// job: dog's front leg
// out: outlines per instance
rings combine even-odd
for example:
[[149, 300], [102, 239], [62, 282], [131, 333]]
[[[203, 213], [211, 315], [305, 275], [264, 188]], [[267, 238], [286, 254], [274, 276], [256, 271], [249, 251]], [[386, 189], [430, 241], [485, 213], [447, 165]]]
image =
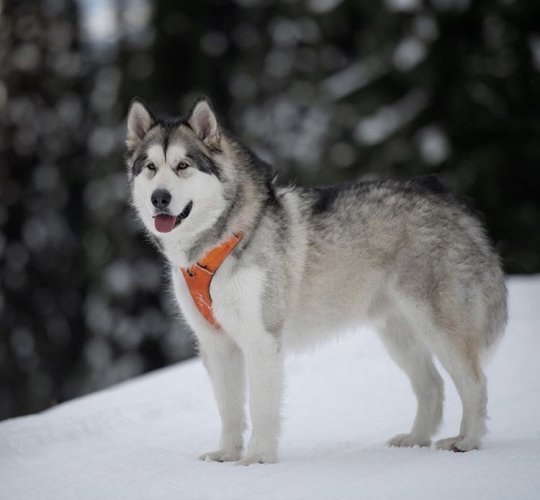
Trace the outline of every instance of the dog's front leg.
[[283, 387], [283, 359], [278, 338], [270, 333], [264, 331], [259, 334], [250, 333], [249, 338], [242, 347], [244, 354], [249, 382], [250, 410], [252, 426], [252, 434], [245, 457], [237, 464], [246, 465], [257, 463], [274, 463], [277, 459], [277, 451], [280, 427], [280, 412]]
[[209, 332], [204, 335], [198, 335], [200, 349], [202, 358], [211, 380], [222, 424], [220, 445], [218, 450], [206, 453], [200, 456], [200, 460], [206, 460], [223, 462], [240, 460], [243, 447], [243, 432], [245, 428], [245, 415], [244, 411], [245, 395], [245, 383], [244, 364], [242, 352], [224, 332]]

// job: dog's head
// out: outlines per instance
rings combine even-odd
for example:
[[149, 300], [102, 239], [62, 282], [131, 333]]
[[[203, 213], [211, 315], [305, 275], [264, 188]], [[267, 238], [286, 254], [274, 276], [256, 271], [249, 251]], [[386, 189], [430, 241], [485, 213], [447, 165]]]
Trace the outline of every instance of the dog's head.
[[235, 150], [222, 132], [209, 100], [201, 97], [196, 102], [187, 118], [158, 120], [140, 99], [134, 99], [129, 110], [127, 122], [127, 162], [132, 194], [132, 201], [140, 218], [150, 233], [163, 238], [168, 238], [197, 233], [212, 227], [236, 195], [239, 188], [238, 176], [233, 173], [238, 163]]

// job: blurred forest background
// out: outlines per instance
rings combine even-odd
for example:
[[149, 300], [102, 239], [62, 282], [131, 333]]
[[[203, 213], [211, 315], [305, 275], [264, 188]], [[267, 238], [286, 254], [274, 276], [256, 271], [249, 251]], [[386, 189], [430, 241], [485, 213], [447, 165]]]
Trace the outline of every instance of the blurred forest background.
[[238, 0], [234, 1], [172, 0], [0, 0], [0, 418], [34, 411], [193, 355], [193, 346], [168, 295], [161, 259], [143, 236], [127, 203], [128, 193], [122, 156], [127, 106], [133, 96], [139, 95], [158, 111], [183, 114], [199, 94], [210, 95], [223, 121], [268, 161], [275, 165], [283, 182], [317, 184], [371, 176], [406, 176], [438, 172], [457, 194], [470, 197], [483, 212], [509, 273], [540, 272], [540, 2], [511, 0]]

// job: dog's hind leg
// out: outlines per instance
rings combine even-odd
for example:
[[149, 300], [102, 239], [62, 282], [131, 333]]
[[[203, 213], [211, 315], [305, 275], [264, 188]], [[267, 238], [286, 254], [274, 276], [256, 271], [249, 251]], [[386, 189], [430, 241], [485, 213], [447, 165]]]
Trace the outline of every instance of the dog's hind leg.
[[202, 460], [217, 461], [222, 462], [239, 460], [241, 456], [243, 447], [243, 432], [245, 428], [245, 385], [244, 362], [242, 352], [227, 335], [222, 332], [213, 332], [209, 331], [205, 333], [199, 332], [197, 334], [201, 356], [211, 380], [221, 418], [222, 426], [220, 445], [218, 450], [206, 453], [198, 457]]
[[486, 378], [482, 370], [477, 350], [471, 345], [467, 346], [466, 342], [456, 335], [447, 334], [434, 347], [436, 355], [455, 383], [463, 406], [463, 413], [459, 436], [443, 439], [436, 443], [437, 448], [455, 451], [467, 451], [479, 448], [482, 436], [486, 433], [487, 403], [487, 397]]
[[430, 446], [432, 435], [436, 432], [441, 421], [442, 416], [444, 393], [442, 379], [433, 362], [431, 353], [427, 349], [416, 337], [412, 328], [405, 318], [398, 316], [392, 316], [387, 321], [385, 326], [379, 330], [380, 336], [390, 355], [408, 376], [417, 399], [417, 411], [413, 426], [409, 433], [396, 435], [387, 443], [392, 446], [410, 447], [415, 446]]

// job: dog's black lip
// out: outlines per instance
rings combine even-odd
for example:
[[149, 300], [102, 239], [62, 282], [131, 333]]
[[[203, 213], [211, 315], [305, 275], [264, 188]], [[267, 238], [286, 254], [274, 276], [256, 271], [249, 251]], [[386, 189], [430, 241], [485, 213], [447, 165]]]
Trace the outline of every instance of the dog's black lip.
[[177, 217], [175, 226], [176, 226], [181, 223], [180, 222], [188, 217], [191, 212], [193, 206], [193, 202], [192, 200], [187, 203], [187, 204], [180, 214]]

